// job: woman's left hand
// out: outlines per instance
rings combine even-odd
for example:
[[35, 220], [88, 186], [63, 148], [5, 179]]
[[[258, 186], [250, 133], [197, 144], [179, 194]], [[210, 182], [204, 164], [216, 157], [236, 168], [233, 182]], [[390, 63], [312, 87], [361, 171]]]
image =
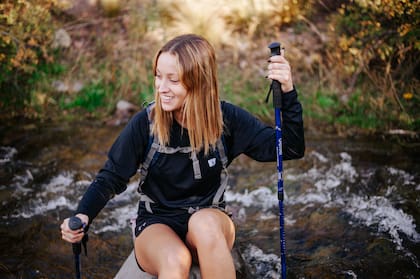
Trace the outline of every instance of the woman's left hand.
[[278, 55], [270, 57], [269, 61], [267, 78], [271, 78], [270, 79], [279, 81], [281, 84], [282, 91], [285, 93], [289, 92], [293, 90], [293, 82], [292, 78], [291, 69], [289, 62], [285, 59], [284, 55], [284, 51], [283, 49], [281, 55]]

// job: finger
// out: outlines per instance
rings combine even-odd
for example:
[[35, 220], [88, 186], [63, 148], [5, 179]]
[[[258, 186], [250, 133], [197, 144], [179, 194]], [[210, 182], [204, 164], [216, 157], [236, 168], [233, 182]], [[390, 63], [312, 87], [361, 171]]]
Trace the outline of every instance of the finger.
[[271, 62], [270, 62], [267, 68], [269, 70], [279, 69], [282, 70], [286, 70], [290, 71], [291, 69], [289, 62], [283, 57], [282, 56], [278, 56]]
[[290, 71], [290, 66], [287, 62], [286, 60], [286, 63], [273, 63], [269, 64], [268, 69], [269, 70], [277, 70]]
[[271, 56], [268, 61], [271, 63], [279, 63], [284, 61], [284, 57], [283, 57], [280, 55], [274, 55], [276, 56]]
[[61, 230], [68, 230], [69, 228], [68, 226], [69, 218], [66, 218], [66, 220], [65, 218], [60, 226]]
[[68, 231], [70, 232], [63, 231], [62, 234], [62, 239], [71, 243], [73, 243], [80, 242], [83, 237], [83, 232], [79, 232], [75, 233], [72, 231]]
[[274, 69], [270, 69], [268, 72], [268, 76], [284, 76], [282, 75], [288, 76], [292, 73], [291, 72], [289, 68], [285, 67], [285, 68]]
[[285, 55], [285, 49], [286, 48], [282, 47], [280, 53], [280, 54], [283, 58]]
[[290, 76], [286, 74], [282, 74], [278, 75], [268, 75], [268, 79], [269, 78], [273, 80], [276, 80], [283, 84], [284, 83], [288, 83], [290, 80]]
[[61, 237], [63, 238], [62, 239], [70, 243], [77, 243], [81, 241], [81, 238], [72, 237], [72, 236], [65, 235]]

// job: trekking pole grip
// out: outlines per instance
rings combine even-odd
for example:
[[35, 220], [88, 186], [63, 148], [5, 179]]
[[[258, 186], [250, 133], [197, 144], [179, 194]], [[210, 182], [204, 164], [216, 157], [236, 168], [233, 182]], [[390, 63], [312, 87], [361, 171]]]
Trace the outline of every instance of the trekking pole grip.
[[[274, 108], [281, 108], [282, 106], [282, 94], [281, 96], [282, 91], [280, 82], [276, 80], [272, 80], [271, 88], [273, 93], [273, 104]], [[281, 44], [278, 42], [273, 42], [267, 47], [270, 48], [271, 54], [270, 56], [274, 56], [282, 54], [281, 53]]]
[[[69, 228], [72, 230], [77, 230], [83, 227], [83, 223], [81, 219], [80, 218], [76, 216], [72, 216], [69, 220]], [[79, 243], [74, 243], [72, 244], [73, 252], [75, 255], [79, 255], [81, 252], [81, 244]]]
[[83, 223], [81, 219], [80, 218], [76, 216], [72, 216], [71, 218], [70, 216], [69, 223], [69, 228], [72, 230], [77, 230], [83, 227]]

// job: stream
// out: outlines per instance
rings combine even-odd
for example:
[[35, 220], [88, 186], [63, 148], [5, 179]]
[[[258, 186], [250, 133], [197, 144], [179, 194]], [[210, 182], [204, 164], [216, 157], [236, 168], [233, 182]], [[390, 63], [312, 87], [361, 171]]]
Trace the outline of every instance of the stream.
[[[284, 162], [286, 261], [289, 278], [420, 278], [420, 148], [402, 145], [383, 137], [371, 138], [345, 138], [308, 132], [306, 136], [306, 153], [304, 159]], [[86, 189], [106, 159], [106, 152], [123, 127], [104, 126], [100, 123], [86, 123], [57, 125], [49, 123], [42, 124], [26, 123], [17, 126], [5, 125], [0, 130], [0, 278], [32, 279], [39, 278], [74, 278], [71, 245], [61, 240], [59, 226], [64, 218], [69, 217]], [[237, 227], [236, 246], [240, 251], [250, 278], [281, 278], [276, 163], [256, 163], [242, 155], [230, 165], [230, 185], [225, 195]], [[89, 232], [88, 255], [82, 257], [82, 270], [85, 278], [113, 278], [132, 249], [131, 230], [129, 220], [136, 215], [138, 195], [136, 191], [139, 177], [135, 176], [130, 182], [126, 191], [113, 199], [94, 221]]]

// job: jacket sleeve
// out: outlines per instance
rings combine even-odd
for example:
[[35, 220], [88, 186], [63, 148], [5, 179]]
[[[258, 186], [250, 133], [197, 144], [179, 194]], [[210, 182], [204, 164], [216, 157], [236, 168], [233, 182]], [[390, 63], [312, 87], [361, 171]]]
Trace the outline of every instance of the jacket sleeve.
[[[227, 147], [229, 162], [242, 153], [258, 161], [264, 162], [277, 160], [276, 151], [276, 136], [274, 128], [264, 123], [246, 111], [229, 103], [225, 103], [223, 109], [225, 125], [225, 139]], [[302, 107], [297, 98], [297, 92], [294, 90], [283, 95], [282, 122], [282, 138], [283, 160], [297, 159], [303, 157], [305, 148], [302, 111]]]
[[303, 112], [301, 104], [298, 100], [297, 96], [297, 92], [298, 91], [294, 90], [289, 93], [283, 94], [282, 123], [282, 140], [283, 158], [284, 160], [297, 159], [304, 157], [305, 147], [304, 131], [303, 120]]
[[108, 159], [91, 184], [83, 196], [75, 213], [82, 213], [88, 215], [90, 223], [105, 206], [110, 199], [126, 190], [128, 181], [136, 172], [143, 158], [143, 154], [146, 149], [149, 135], [149, 131], [146, 111], [144, 110], [134, 116], [120, 134], [112, 146], [108, 153]]

